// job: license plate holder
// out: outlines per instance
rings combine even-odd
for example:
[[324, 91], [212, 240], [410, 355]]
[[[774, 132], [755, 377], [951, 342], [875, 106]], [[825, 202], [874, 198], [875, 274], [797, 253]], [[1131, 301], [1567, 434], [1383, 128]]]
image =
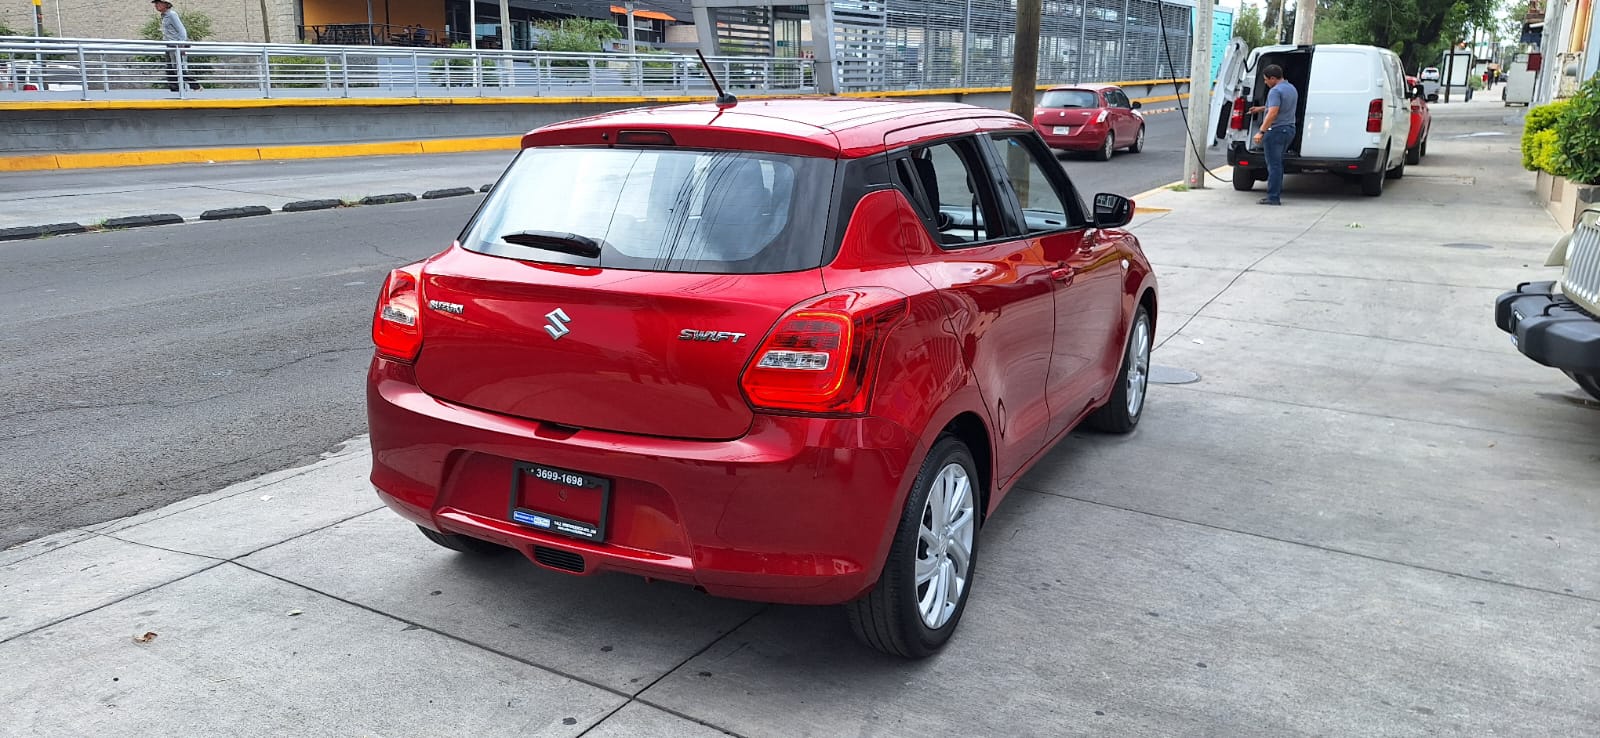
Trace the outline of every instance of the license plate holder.
[[513, 522], [546, 532], [596, 543], [604, 542], [611, 495], [611, 483], [609, 479], [591, 474], [532, 462], [515, 463], [511, 486], [509, 517]]
[[1068, 126], [1053, 126], [1053, 135], [1071, 135], [1071, 128]]

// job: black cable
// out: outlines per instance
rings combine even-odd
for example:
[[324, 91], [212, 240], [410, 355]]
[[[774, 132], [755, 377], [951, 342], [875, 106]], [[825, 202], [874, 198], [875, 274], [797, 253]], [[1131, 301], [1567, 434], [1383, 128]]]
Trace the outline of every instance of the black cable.
[[[1179, 94], [1177, 102], [1180, 116], [1183, 120], [1186, 133], [1185, 139], [1188, 146], [1195, 154], [1202, 170], [1202, 185], [1205, 176], [1210, 173], [1204, 153], [1197, 148], [1194, 141], [1192, 126], [1184, 106], [1183, 96]], [[1164, 3], [1158, 2], [1156, 6], [1159, 29], [1169, 71], [1175, 75], [1176, 66], [1172, 58], [1169, 40], [1164, 21]], [[1197, 94], [1193, 82], [1194, 69], [1190, 69], [1190, 102], [1194, 100]], [[1208, 111], [1208, 121], [1210, 104], [1208, 90], [1201, 94], [1205, 98], [1205, 106]], [[1203, 2], [1210, 0], [1199, 0]]]

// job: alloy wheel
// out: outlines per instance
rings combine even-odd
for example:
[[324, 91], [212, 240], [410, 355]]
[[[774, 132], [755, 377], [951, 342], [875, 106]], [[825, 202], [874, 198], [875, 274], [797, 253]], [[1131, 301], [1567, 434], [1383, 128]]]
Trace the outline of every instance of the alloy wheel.
[[1133, 326], [1133, 334], [1129, 342], [1128, 367], [1125, 380], [1127, 384], [1127, 407], [1129, 416], [1136, 417], [1140, 414], [1147, 387], [1151, 346], [1151, 338], [1148, 320], [1141, 319]]
[[975, 530], [975, 505], [971, 480], [961, 464], [952, 462], [942, 468], [931, 485], [919, 525], [915, 573], [916, 593], [920, 617], [928, 628], [937, 629], [945, 625], [956, 612], [969, 581]]

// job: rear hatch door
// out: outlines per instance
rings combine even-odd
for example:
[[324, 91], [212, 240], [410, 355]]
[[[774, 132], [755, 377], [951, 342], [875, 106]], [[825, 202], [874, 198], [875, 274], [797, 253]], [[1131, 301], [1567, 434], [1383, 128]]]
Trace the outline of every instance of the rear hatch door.
[[475, 408], [567, 426], [678, 438], [735, 439], [748, 429], [753, 415], [740, 390], [739, 374], [771, 326], [792, 305], [823, 292], [820, 268], [834, 172], [833, 160], [740, 152], [565, 147], [527, 150], [513, 164], [456, 246], [425, 266], [422, 284], [422, 350], [416, 365], [417, 384], [430, 395]]

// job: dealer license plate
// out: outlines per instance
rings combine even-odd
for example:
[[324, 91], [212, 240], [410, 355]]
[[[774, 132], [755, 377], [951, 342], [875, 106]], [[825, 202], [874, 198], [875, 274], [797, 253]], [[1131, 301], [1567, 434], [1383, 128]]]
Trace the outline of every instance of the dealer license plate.
[[1053, 135], [1070, 135], [1072, 129], [1068, 126], [1053, 126]]
[[594, 542], [604, 541], [611, 486], [608, 479], [576, 471], [528, 462], [518, 462], [514, 470], [511, 488], [510, 519], [517, 523], [548, 532]]

